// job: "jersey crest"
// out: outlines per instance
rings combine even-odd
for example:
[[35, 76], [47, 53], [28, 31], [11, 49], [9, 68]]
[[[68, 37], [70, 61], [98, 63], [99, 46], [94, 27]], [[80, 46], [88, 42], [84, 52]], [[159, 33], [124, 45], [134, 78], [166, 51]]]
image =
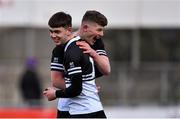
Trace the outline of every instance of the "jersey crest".
[[54, 57], [53, 62], [56, 63], [58, 62], [58, 57]]
[[69, 64], [70, 68], [74, 68], [75, 67], [74, 62], [70, 62]]

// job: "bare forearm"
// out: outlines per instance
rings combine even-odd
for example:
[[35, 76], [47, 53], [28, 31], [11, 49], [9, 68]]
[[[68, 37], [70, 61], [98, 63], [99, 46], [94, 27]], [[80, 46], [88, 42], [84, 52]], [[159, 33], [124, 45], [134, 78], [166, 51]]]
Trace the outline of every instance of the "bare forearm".
[[51, 73], [51, 78], [52, 86], [56, 88], [63, 89], [65, 89], [65, 83], [63, 73], [59, 72], [53, 71]]
[[97, 66], [101, 73], [105, 75], [109, 75], [111, 71], [111, 69], [108, 57], [103, 55], [98, 55], [97, 53], [95, 54], [94, 54], [93, 58]]
[[65, 82], [61, 80], [57, 79], [53, 79], [55, 80], [52, 80], [52, 86], [59, 89], [65, 89]]
[[83, 53], [87, 53], [88, 54], [92, 57], [96, 64], [98, 69], [103, 75], [107, 75], [110, 74], [111, 71], [110, 66], [109, 60], [107, 56], [103, 55], [100, 55], [93, 49], [85, 42], [77, 42], [76, 44], [80, 46], [78, 47], [84, 50]]

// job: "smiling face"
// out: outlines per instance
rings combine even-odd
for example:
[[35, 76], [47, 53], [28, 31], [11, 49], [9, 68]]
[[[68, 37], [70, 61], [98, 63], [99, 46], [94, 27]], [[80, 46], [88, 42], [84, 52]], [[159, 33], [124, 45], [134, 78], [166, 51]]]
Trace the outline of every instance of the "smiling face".
[[57, 45], [64, 44], [66, 41], [71, 32], [72, 31], [68, 28], [60, 27], [56, 28], [49, 28], [50, 34], [50, 36], [55, 44]]
[[84, 38], [86, 41], [87, 42], [91, 45], [93, 45], [96, 41], [97, 39], [101, 38], [104, 34], [104, 27], [96, 23], [90, 22], [86, 23], [85, 23], [83, 27], [84, 31], [83, 29], [84, 33]]

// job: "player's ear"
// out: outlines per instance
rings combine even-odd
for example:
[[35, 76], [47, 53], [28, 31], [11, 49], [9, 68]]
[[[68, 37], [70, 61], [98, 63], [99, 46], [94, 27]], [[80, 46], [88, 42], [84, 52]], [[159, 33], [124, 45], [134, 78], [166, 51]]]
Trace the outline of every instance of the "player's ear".
[[67, 31], [69, 35], [72, 33], [72, 27], [67, 27]]
[[85, 24], [83, 26], [83, 31], [86, 32], [88, 28], [88, 26], [89, 25]]
[[72, 27], [68, 27], [67, 30], [67, 31], [72, 32]]

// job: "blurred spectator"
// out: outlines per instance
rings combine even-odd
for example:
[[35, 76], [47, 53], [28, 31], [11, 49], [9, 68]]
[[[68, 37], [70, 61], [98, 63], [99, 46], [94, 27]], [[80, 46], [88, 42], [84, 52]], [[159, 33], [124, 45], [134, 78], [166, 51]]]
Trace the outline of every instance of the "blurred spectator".
[[37, 72], [37, 60], [36, 60], [33, 58], [29, 58], [28, 60], [27, 58], [26, 64], [26, 68], [22, 75], [21, 74], [20, 81], [20, 90], [23, 98], [25, 102], [28, 106], [41, 106], [42, 102], [41, 103], [42, 95], [42, 89], [39, 76]]

